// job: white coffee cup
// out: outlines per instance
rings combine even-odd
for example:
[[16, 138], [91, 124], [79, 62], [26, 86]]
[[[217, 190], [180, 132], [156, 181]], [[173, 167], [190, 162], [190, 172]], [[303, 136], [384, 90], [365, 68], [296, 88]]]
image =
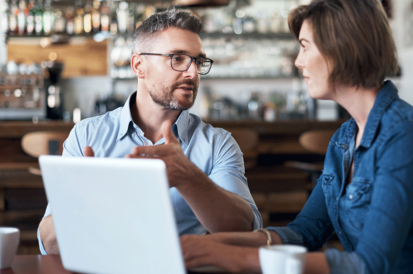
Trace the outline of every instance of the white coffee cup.
[[261, 268], [263, 274], [302, 274], [304, 269], [307, 250], [305, 247], [293, 245], [273, 245], [271, 246], [264, 246], [259, 248], [259, 256]]
[[19, 244], [20, 234], [20, 233], [19, 229], [10, 227], [0, 227], [0, 269], [8, 268], [11, 266]]

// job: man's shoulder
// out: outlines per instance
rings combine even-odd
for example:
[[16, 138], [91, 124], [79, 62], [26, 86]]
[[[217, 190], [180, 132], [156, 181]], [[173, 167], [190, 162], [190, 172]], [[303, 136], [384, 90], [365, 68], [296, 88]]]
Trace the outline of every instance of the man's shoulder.
[[96, 130], [109, 127], [111, 128], [116, 127], [119, 123], [120, 125], [120, 115], [123, 107], [120, 107], [116, 109], [99, 116], [87, 118], [79, 122], [74, 126], [78, 130]]
[[194, 114], [190, 114], [191, 123], [194, 128], [195, 128], [195, 132], [199, 132], [205, 134], [205, 136], [212, 138], [224, 138], [229, 137], [231, 133], [226, 130], [222, 128], [216, 127], [202, 120], [201, 118]]

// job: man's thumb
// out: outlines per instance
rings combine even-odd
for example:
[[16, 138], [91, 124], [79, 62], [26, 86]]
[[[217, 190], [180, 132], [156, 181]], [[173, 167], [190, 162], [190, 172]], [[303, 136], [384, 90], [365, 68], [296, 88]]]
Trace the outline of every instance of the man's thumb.
[[86, 146], [84, 149], [84, 156], [87, 157], [93, 157], [95, 156], [94, 153], [93, 149], [89, 146]]

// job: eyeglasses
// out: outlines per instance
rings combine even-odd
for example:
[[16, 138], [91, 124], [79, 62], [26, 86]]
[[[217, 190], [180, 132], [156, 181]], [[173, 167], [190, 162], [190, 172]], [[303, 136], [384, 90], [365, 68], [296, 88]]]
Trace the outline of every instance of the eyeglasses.
[[211, 68], [214, 61], [208, 58], [204, 57], [192, 57], [185, 54], [168, 54], [148, 53], [140, 53], [140, 55], [149, 55], [162, 56], [166, 56], [171, 58], [171, 65], [172, 69], [176, 71], [183, 72], [187, 71], [191, 65], [191, 64], [194, 59], [198, 74], [203, 75], [204, 75], [208, 74]]

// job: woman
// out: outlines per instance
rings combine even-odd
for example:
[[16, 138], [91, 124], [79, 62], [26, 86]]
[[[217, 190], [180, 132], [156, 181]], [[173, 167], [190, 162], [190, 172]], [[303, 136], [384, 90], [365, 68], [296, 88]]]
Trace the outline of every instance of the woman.
[[[290, 244], [303, 245], [311, 252], [307, 254], [305, 273], [413, 273], [413, 214], [413, 107], [399, 98], [395, 86], [389, 81], [384, 81], [386, 75], [394, 73], [397, 69], [397, 57], [394, 43], [383, 8], [377, 0], [317, 0], [308, 5], [300, 6], [291, 12], [289, 18], [290, 28], [300, 42], [301, 47], [295, 65], [302, 70], [310, 96], [316, 99], [334, 100], [348, 111], [352, 118], [341, 126], [330, 141], [325, 160], [323, 173], [304, 208], [294, 221], [285, 227], [268, 227], [273, 244]], [[223, 233], [204, 236], [184, 236], [181, 240], [186, 266], [190, 268], [203, 265], [216, 265], [233, 272], [246, 271], [261, 272], [257, 247], [267, 244], [266, 233]], [[330, 249], [324, 252], [317, 252], [330, 237], [335, 230], [345, 250]]]

